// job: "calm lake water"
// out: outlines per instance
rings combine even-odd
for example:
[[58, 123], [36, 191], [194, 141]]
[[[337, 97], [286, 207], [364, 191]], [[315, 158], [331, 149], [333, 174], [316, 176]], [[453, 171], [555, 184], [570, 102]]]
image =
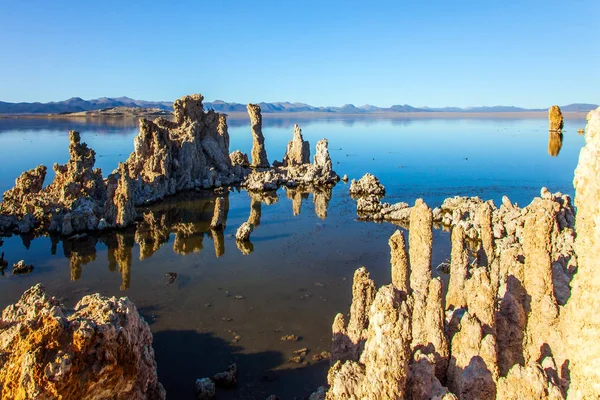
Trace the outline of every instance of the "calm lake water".
[[[275, 194], [254, 199], [254, 213], [260, 212], [260, 224], [251, 236], [252, 247], [239, 249], [233, 236], [238, 226], [249, 218], [252, 198], [244, 190], [226, 194], [228, 206], [227, 226], [223, 234], [209, 231], [215, 196], [201, 192], [186, 193], [142, 210], [144, 220], [131, 229], [75, 241], [52, 238], [7, 237], [1, 246], [10, 264], [22, 259], [36, 267], [30, 275], [20, 276], [5, 275], [0, 278], [0, 307], [16, 302], [25, 289], [41, 281], [50, 292], [72, 307], [83, 295], [98, 292], [104, 295], [130, 297], [152, 328], [159, 376], [170, 398], [194, 398], [194, 380], [222, 371], [231, 361], [238, 364], [238, 389], [218, 392], [219, 399], [263, 399], [274, 393], [283, 399], [304, 398], [325, 381], [329, 361], [313, 362], [311, 356], [329, 348], [334, 314], [350, 310], [352, 273], [362, 265], [367, 266], [378, 285], [390, 283], [388, 238], [397, 227], [388, 223], [379, 224], [356, 221], [355, 204], [348, 194], [349, 185], [341, 182], [331, 191], [300, 193], [281, 189]], [[504, 195], [524, 206], [537, 196], [542, 186], [573, 195], [572, 179], [580, 148], [585, 142], [576, 130], [585, 126], [585, 119], [566, 119], [561, 151], [556, 157], [556, 143], [548, 143], [547, 119], [397, 119], [393, 120], [338, 118], [300, 121], [304, 136], [311, 144], [311, 152], [318, 139], [327, 137], [336, 173], [359, 179], [366, 171], [378, 176], [387, 189], [386, 202], [406, 201], [411, 204], [420, 196], [432, 207], [453, 195], [475, 195], [498, 202]], [[41, 164], [65, 163], [68, 159], [68, 131], [75, 128], [98, 155], [96, 165], [107, 175], [131, 153], [138, 123], [131, 120], [94, 121], [0, 118], [0, 193], [10, 188], [21, 172]], [[282, 159], [287, 142], [292, 138], [294, 119], [263, 118], [263, 129], [269, 161]], [[229, 120], [231, 148], [250, 153], [252, 143], [248, 120]], [[448, 232], [434, 231], [434, 266], [450, 256]], [[308, 348], [307, 365], [288, 363], [294, 349]], [[301, 336], [298, 342], [282, 342], [279, 337], [289, 334]], [[168, 285], [167, 271], [177, 273], [177, 280]], [[54, 178], [50, 167], [46, 184]]]

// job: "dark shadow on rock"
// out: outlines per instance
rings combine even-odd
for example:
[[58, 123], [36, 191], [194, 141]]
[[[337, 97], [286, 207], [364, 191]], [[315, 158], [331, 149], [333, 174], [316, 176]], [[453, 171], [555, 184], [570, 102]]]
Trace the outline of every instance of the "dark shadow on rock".
[[523, 341], [525, 329], [527, 325], [527, 318], [530, 307], [531, 298], [518, 278], [509, 274], [507, 281], [507, 290], [500, 304], [500, 308], [497, 314], [496, 333], [499, 375], [505, 377], [510, 369], [517, 364], [524, 366], [525, 362], [523, 355]]

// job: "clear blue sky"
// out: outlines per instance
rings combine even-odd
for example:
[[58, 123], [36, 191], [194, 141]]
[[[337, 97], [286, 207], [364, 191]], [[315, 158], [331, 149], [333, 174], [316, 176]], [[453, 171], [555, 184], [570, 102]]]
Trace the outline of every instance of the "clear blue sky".
[[202, 93], [206, 99], [245, 102], [295, 100], [315, 105], [372, 104], [383, 106], [402, 104], [437, 106], [508, 105], [536, 107], [577, 102], [600, 103], [600, 0], [578, 0], [378, 1], [279, 0], [275, 1], [96, 1], [0, 0], [0, 101], [54, 101], [76, 96], [86, 98], [127, 96], [147, 100], [172, 100], [188, 93]]

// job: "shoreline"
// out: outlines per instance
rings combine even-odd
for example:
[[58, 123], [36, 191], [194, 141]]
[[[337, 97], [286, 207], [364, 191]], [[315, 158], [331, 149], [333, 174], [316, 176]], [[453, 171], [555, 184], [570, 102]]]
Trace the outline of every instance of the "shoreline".
[[[517, 118], [528, 119], [547, 118], [547, 111], [528, 111], [524, 112], [414, 112], [396, 113], [392, 112], [372, 113], [337, 113], [315, 112], [272, 113], [262, 112], [263, 119], [288, 117], [291, 119], [295, 118], [302, 119], [325, 118], [333, 119], [342, 118], [385, 119], [429, 118], [442, 119], [468, 119]], [[126, 115], [110, 115], [42, 114], [0, 114], [0, 119], [32, 118], [35, 119], [104, 119], [149, 118], [158, 116], [154, 114]], [[565, 119], [585, 119], [589, 111], [568, 111], [561, 113]], [[249, 119], [247, 112], [219, 112], [226, 115], [230, 119]]]

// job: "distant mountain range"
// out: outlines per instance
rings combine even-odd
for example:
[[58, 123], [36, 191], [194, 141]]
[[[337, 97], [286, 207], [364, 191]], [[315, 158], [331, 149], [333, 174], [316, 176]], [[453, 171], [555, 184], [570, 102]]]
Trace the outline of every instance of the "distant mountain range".
[[[387, 108], [370, 105], [365, 105], [357, 107], [351, 104], [347, 104], [341, 107], [317, 107], [302, 103], [279, 102], [269, 103], [261, 102], [260, 105], [263, 113], [280, 113], [311, 112], [349, 114], [389, 113], [425, 112], [444, 112], [455, 113], [460, 112], [477, 113], [546, 111], [546, 109], [529, 109], [512, 106], [474, 107], [461, 108], [455, 107], [432, 108], [428, 107], [414, 107], [406, 104], [402, 105], [394, 105]], [[153, 108], [170, 111], [172, 110], [172, 102], [166, 101], [157, 102], [151, 101], [135, 100], [127, 97], [109, 98], [103, 97], [98, 99], [86, 100], [76, 97], [64, 101], [44, 103], [16, 103], [0, 102], [0, 114], [50, 114], [71, 113], [117, 107], [130, 107]], [[246, 112], [246, 104], [232, 103], [217, 100], [212, 102], [204, 102], [205, 109], [212, 109], [216, 111], [225, 113], [240, 112]], [[561, 111], [578, 111], [582, 112], [589, 111], [598, 107], [598, 105], [578, 103], [561, 106]]]

